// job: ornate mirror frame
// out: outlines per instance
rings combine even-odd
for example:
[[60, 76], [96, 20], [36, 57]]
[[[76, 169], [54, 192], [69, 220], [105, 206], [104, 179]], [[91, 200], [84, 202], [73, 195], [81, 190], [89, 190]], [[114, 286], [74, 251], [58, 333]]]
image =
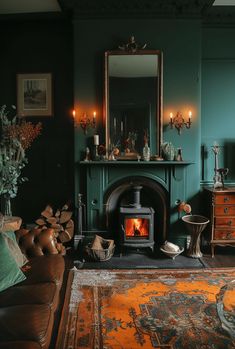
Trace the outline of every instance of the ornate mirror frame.
[[[154, 106], [155, 112], [155, 118], [156, 132], [152, 131], [149, 136], [150, 144], [154, 144], [154, 146], [151, 150], [152, 155], [160, 156], [160, 147], [162, 142], [163, 124], [162, 119], [163, 115], [162, 111], [163, 105], [163, 68], [162, 70], [163, 62], [163, 56], [161, 50], [155, 50], [133, 49], [129, 49], [126, 44], [126, 47], [120, 47], [120, 50], [108, 51], [105, 52], [105, 86], [104, 101], [104, 105], [105, 127], [106, 149], [110, 148], [111, 138], [112, 140], [110, 118], [111, 120], [110, 111], [110, 74], [109, 76], [110, 59], [115, 56], [117, 57], [129, 56], [129, 58], [139, 56], [156, 56], [157, 66], [156, 82], [157, 86], [156, 90], [154, 92], [156, 95], [156, 106]], [[121, 125], [121, 129], [124, 127]]]

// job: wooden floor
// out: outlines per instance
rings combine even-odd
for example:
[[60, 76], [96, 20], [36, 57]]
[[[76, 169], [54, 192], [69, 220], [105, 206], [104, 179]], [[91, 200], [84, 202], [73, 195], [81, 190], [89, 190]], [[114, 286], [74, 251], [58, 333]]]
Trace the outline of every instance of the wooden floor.
[[210, 252], [204, 252], [202, 259], [203, 262], [209, 267], [213, 268], [230, 267], [235, 267], [235, 248], [233, 247], [221, 247], [217, 246], [216, 248], [215, 246], [215, 255], [212, 259]]

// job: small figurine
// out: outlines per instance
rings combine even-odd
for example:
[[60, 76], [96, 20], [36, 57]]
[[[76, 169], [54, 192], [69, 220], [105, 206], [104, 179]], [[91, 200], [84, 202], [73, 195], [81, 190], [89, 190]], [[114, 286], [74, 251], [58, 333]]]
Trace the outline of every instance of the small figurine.
[[90, 151], [89, 147], [86, 147], [86, 154], [85, 152], [86, 155], [84, 160], [85, 162], [89, 162], [91, 160]]

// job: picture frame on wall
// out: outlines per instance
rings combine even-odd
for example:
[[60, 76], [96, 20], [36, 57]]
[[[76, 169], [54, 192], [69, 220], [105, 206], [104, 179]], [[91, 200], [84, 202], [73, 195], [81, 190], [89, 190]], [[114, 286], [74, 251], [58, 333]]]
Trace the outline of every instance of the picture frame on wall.
[[18, 116], [24, 117], [31, 116], [52, 116], [52, 73], [28, 73], [26, 74], [17, 74], [17, 112]]

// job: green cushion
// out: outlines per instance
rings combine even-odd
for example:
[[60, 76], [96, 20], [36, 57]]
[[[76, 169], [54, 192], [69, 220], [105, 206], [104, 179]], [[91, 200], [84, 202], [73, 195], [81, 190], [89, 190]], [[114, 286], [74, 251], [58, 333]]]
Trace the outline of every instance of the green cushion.
[[4, 233], [0, 233], [0, 291], [2, 291], [13, 285], [18, 283], [26, 279], [26, 277], [18, 266], [10, 251], [9, 250], [4, 238]]
[[16, 240], [16, 237], [14, 232], [12, 231], [8, 232], [5, 232], [3, 235], [4, 238], [9, 250], [11, 254], [15, 260], [18, 266], [21, 267], [27, 263], [28, 261], [24, 254], [22, 252]]

